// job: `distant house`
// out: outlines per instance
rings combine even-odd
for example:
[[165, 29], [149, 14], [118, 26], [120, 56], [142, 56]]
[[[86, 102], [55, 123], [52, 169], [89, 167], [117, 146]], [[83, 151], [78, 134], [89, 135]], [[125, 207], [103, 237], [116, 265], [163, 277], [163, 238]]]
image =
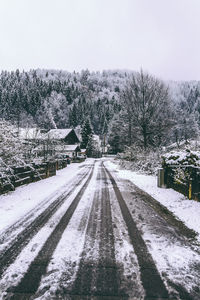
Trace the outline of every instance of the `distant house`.
[[28, 142], [33, 143], [38, 141], [42, 139], [43, 139], [43, 137], [46, 132], [45, 130], [37, 128], [19, 128], [19, 130], [18, 135], [20, 139], [25, 141]]
[[71, 157], [76, 157], [78, 152], [80, 151], [80, 141], [74, 129], [52, 129], [46, 133], [44, 137], [45, 144], [47, 153], [52, 156], [59, 157], [64, 157], [67, 155]]
[[51, 129], [50, 131], [46, 133], [45, 138], [45, 139], [53, 141], [59, 143], [63, 143], [67, 145], [76, 145], [80, 143], [80, 141], [74, 129]]
[[98, 151], [102, 151], [101, 145], [101, 141], [99, 136], [97, 135], [93, 135], [94, 144], [96, 148]]
[[61, 155], [64, 156], [68, 156], [72, 158], [77, 157], [79, 152], [81, 151], [80, 146], [77, 144], [73, 144], [75, 145], [57, 145], [55, 148], [56, 153]]

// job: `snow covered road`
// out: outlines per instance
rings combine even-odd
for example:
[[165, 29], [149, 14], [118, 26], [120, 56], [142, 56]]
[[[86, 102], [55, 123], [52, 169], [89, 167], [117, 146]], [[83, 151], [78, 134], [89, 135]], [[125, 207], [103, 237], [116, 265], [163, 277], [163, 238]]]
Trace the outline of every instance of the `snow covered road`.
[[59, 185], [55, 176], [55, 189], [47, 194], [34, 205], [33, 203], [21, 213], [17, 213], [16, 219], [12, 216], [10, 223], [4, 218], [1, 226], [0, 249], [0, 299], [111, 299], [200, 299], [200, 249], [195, 237], [195, 233], [176, 220], [170, 212], [151, 197], [144, 193], [129, 181], [119, 178], [114, 170], [103, 160], [98, 160], [90, 160], [74, 169], [70, 177]]

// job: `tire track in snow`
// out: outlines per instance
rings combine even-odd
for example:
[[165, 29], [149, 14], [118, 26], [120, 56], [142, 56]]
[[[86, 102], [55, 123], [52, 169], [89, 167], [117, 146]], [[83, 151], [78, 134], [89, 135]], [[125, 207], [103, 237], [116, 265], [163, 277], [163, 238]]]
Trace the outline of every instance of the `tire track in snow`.
[[19, 220], [14, 223], [10, 226], [0, 231], [0, 245], [8, 241], [9, 241], [13, 240], [13, 236], [15, 237], [19, 232], [20, 228], [24, 228], [29, 225], [35, 214], [43, 210], [41, 209], [57, 199], [65, 193], [62, 192], [61, 194], [60, 189], [61, 189], [65, 191], [71, 189], [71, 186], [75, 186], [76, 182], [78, 185], [80, 182], [90, 170], [91, 166], [81, 166], [85, 168], [82, 172], [78, 173], [76, 178], [72, 178], [67, 184], [65, 184], [58, 189], [60, 190], [57, 190], [47, 197], [33, 208], [25, 215]]
[[[61, 206], [66, 200], [66, 198], [70, 196], [75, 188], [79, 186], [82, 181], [85, 177], [88, 172], [88, 169], [79, 179], [76, 183], [71, 186], [69, 190], [65, 192], [61, 195], [52, 203], [39, 215], [19, 234], [15, 237], [11, 243], [8, 248], [1, 252], [0, 257], [0, 275], [1, 277], [6, 268], [8, 268], [10, 264], [11, 265], [22, 250], [37, 233], [47, 222], [52, 216]], [[24, 225], [20, 223], [20, 227]]]
[[116, 183], [110, 172], [105, 168], [106, 171], [110, 179], [118, 201], [125, 222], [127, 226], [130, 238], [132, 244], [138, 259], [138, 262], [140, 267], [141, 279], [146, 295], [146, 299], [156, 298], [159, 299], [164, 298], [169, 300], [169, 295], [167, 290], [162, 280], [154, 262], [151, 255], [148, 250], [146, 245], [134, 221], [133, 220], [128, 208]]
[[77, 276], [71, 291], [67, 292], [70, 294], [71, 299], [91, 299], [87, 297], [90, 297], [97, 299], [121, 299], [128, 299], [127, 295], [120, 291], [120, 281], [118, 269], [115, 259], [115, 254], [114, 237], [112, 223], [112, 218], [110, 200], [109, 191], [107, 185], [107, 180], [105, 172], [102, 168], [98, 174], [98, 179], [100, 182], [100, 189], [96, 191], [90, 216], [86, 233], [86, 238]]
[[111, 208], [109, 190], [108, 190], [106, 174], [103, 168], [103, 163], [102, 166], [102, 172], [101, 176], [104, 183], [102, 190], [101, 203], [101, 223], [100, 234], [99, 257], [98, 269], [97, 284], [97, 291], [99, 291], [99, 295], [104, 295], [119, 296], [123, 297], [127, 296], [120, 292], [120, 282], [118, 269], [116, 264], [115, 255], [114, 237], [113, 230]]
[[131, 182], [132, 187], [133, 186], [135, 193], [134, 191], [133, 195], [135, 194], [139, 195], [141, 200], [148, 204], [148, 206], [152, 206], [150, 207], [161, 216], [165, 221], [172, 226], [179, 236], [181, 235], [192, 241], [197, 237], [197, 232], [189, 228], [180, 220], [176, 218], [174, 214], [170, 211], [163, 205], [156, 200], [147, 193]]
[[[90, 214], [86, 231], [86, 236], [84, 246], [80, 263], [76, 278], [71, 291], [65, 290], [64, 295], [69, 293], [73, 295], [76, 294], [81, 295], [86, 294], [86, 295], [91, 293], [92, 286], [95, 284], [92, 282], [94, 279], [96, 268], [96, 259], [93, 257], [96, 257], [98, 250], [98, 245], [96, 236], [97, 236], [100, 229], [98, 225], [98, 219], [100, 212], [99, 189], [95, 193]], [[97, 180], [100, 180], [100, 175], [98, 172]]]
[[65, 231], [64, 232], [60, 241], [54, 252], [49, 265], [48, 266], [45, 276], [43, 276], [38, 289], [34, 297], [42, 297], [42, 299], [63, 299], [66, 293], [66, 290], [70, 290], [76, 277], [81, 257], [82, 252], [84, 247], [86, 230], [93, 202], [95, 192], [98, 187], [96, 178], [98, 173], [98, 168], [95, 164], [94, 172], [91, 180], [86, 190], [73, 215]]
[[55, 228], [51, 235], [50, 235], [35, 259], [30, 265], [26, 273], [18, 285], [11, 290], [7, 291], [13, 293], [9, 299], [12, 300], [25, 299], [29, 299], [37, 290], [39, 286], [42, 276], [46, 274], [47, 267], [54, 252], [61, 238], [63, 233], [67, 226], [76, 208], [90, 181], [93, 174], [94, 166], [87, 180], [81, 189], [78, 193], [73, 201]]

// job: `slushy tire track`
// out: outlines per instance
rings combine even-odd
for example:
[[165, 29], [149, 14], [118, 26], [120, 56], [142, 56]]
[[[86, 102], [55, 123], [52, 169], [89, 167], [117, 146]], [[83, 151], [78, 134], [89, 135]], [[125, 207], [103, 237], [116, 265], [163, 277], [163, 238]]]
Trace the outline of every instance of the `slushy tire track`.
[[141, 200], [148, 204], [155, 211], [169, 224], [174, 228], [179, 236], [180, 236], [180, 234], [188, 239], [194, 240], [196, 238], [197, 234], [195, 231], [187, 227], [182, 221], [177, 219], [173, 214], [173, 213], [168, 210], [165, 206], [160, 203], [144, 191], [139, 188], [139, 187], [132, 183], [131, 184], [135, 191], [134, 195], [135, 194], [139, 195]]
[[24, 299], [29, 299], [37, 290], [39, 286], [42, 276], [46, 274], [47, 267], [54, 252], [61, 238], [63, 233], [67, 226], [77, 206], [81, 199], [81, 198], [85, 191], [92, 177], [94, 168], [93, 168], [87, 180], [61, 219], [45, 243], [35, 259], [30, 265], [26, 273], [22, 279], [18, 286], [13, 288], [13, 294], [10, 299], [12, 300], [23, 299], [23, 297], [27, 297]]
[[[91, 250], [95, 248], [96, 237], [98, 230], [98, 214], [100, 207], [99, 191], [96, 191], [94, 197], [88, 221], [86, 232], [86, 236], [83, 250], [76, 278], [72, 288], [72, 291], [66, 290], [63, 291], [63, 294], [72, 294], [75, 298], [78, 294], [81, 297], [91, 295], [92, 291], [92, 288], [95, 284], [95, 280], [96, 262], [92, 257], [88, 259], [88, 254]], [[97, 176], [97, 180], [100, 180], [100, 175], [98, 172]]]
[[113, 228], [112, 221], [112, 217], [110, 199], [106, 174], [102, 163], [101, 170], [101, 174], [104, 184], [102, 189], [101, 206], [101, 218], [100, 233], [99, 256], [98, 270], [97, 279], [97, 290], [99, 291], [99, 295], [105, 295], [114, 297], [118, 297], [121, 299], [127, 299], [127, 295], [121, 293], [119, 287], [120, 289], [120, 281], [118, 269], [116, 264], [115, 255], [115, 248]]
[[10, 264], [11, 265], [22, 250], [29, 242], [38, 232], [47, 222], [55, 212], [59, 209], [66, 199], [68, 197], [71, 195], [75, 188], [79, 186], [86, 174], [84, 174], [76, 184], [72, 186], [70, 190], [67, 192], [65, 192], [60, 196], [52, 203], [38, 216], [12, 241], [11, 245], [0, 254], [0, 275], [1, 277], [6, 268], [8, 268]]
[[[71, 299], [91, 299], [87, 297], [95, 297], [95, 299], [128, 299], [127, 295], [119, 291], [120, 283], [118, 268], [116, 264], [115, 255], [114, 237], [112, 223], [112, 218], [110, 200], [109, 191], [107, 185], [107, 180], [105, 171], [103, 170], [101, 165], [101, 169], [96, 180], [104, 181], [100, 191], [98, 190], [95, 194], [86, 232], [86, 239], [76, 279], [73, 285], [72, 290], [69, 294], [71, 295]], [[95, 241], [99, 239], [99, 258], [96, 262], [94, 258], [88, 259], [87, 254], [90, 251], [94, 248]], [[97, 226], [98, 218], [98, 210], [100, 213], [100, 227]]]
[[137, 256], [140, 269], [141, 277], [142, 284], [146, 294], [145, 299], [154, 299], [152, 298], [161, 299], [170, 299], [168, 292], [162, 280], [154, 262], [140, 233], [137, 228], [136, 224], [133, 220], [129, 210], [116, 183], [110, 172], [105, 168], [108, 175], [110, 179], [120, 207], [122, 215], [126, 224], [131, 242]]

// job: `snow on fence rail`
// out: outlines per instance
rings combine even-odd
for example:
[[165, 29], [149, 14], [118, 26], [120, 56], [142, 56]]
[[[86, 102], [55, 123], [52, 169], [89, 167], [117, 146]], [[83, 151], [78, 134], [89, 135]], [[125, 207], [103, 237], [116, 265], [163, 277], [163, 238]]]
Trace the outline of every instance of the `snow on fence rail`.
[[33, 163], [29, 165], [25, 166], [21, 166], [17, 167], [13, 166], [11, 169], [13, 174], [2, 177], [0, 177], [0, 194], [2, 194], [9, 191], [15, 190], [15, 188], [21, 185], [26, 184], [33, 182], [34, 182], [56, 175], [56, 170], [58, 170], [67, 167], [67, 163], [68, 163], [66, 159], [62, 160], [60, 160], [47, 162], [39, 164]]
[[172, 188], [188, 197], [189, 199], [193, 199], [199, 201], [200, 201], [200, 167], [188, 165], [169, 165], [164, 167], [164, 168], [159, 170], [158, 175], [158, 186], [161, 187]]

